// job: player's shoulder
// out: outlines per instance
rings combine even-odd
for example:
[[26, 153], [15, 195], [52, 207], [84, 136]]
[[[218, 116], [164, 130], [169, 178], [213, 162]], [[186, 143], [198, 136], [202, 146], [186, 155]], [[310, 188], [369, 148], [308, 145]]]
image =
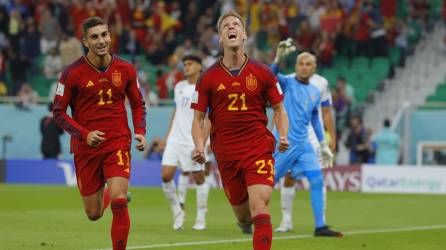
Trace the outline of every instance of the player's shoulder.
[[64, 68], [64, 70], [62, 71], [60, 79], [63, 81], [65, 81], [69, 76], [71, 74], [74, 72], [76, 72], [80, 67], [86, 63], [86, 62], [83, 56], [82, 56], [72, 63]]
[[133, 63], [132, 63], [129, 61], [123, 58], [116, 55], [113, 55], [113, 57], [114, 63], [119, 64], [117, 65], [122, 66], [134, 69]]
[[184, 87], [186, 83], [187, 84], [188, 84], [186, 79], [182, 80], [181, 80], [177, 82], [174, 88], [175, 89], [179, 89]]
[[313, 74], [310, 79], [310, 83], [313, 84], [322, 90], [328, 87], [328, 82], [326, 78], [321, 75], [317, 74]]
[[267, 65], [255, 59], [249, 58], [248, 61], [248, 66], [252, 67], [259, 70], [264, 71], [268, 73], [273, 73], [270, 67]]

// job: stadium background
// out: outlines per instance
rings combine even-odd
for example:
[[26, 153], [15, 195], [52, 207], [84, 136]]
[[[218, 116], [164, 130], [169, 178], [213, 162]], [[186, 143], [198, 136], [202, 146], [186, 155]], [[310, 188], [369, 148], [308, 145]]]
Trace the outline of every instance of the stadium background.
[[[328, 189], [332, 191], [350, 191], [345, 193], [329, 193], [328, 221], [353, 235], [342, 242], [316, 241], [308, 238], [312, 225], [308, 199], [298, 196], [295, 225], [301, 227], [294, 233], [284, 235], [290, 239], [278, 241], [273, 249], [328, 249], [346, 248], [397, 249], [441, 249], [446, 235], [446, 220], [441, 208], [445, 208], [446, 178], [446, 145], [446, 38], [445, 32], [446, 5], [444, 0], [300, 0], [176, 1], [120, 0], [64, 1], [2, 0], [0, 4], [0, 132], [1, 139], [0, 184], [0, 249], [34, 249], [50, 247], [54, 249], [87, 249], [107, 247], [107, 227], [110, 217], [98, 223], [103, 232], [101, 239], [87, 236], [97, 230], [96, 225], [89, 225], [83, 217], [74, 182], [68, 135], [63, 134], [61, 160], [41, 160], [39, 121], [48, 113], [47, 104], [52, 100], [60, 71], [83, 53], [81, 38], [81, 22], [88, 16], [101, 15], [109, 24], [113, 39], [113, 53], [132, 62], [136, 67], [148, 108], [148, 138], [152, 143], [152, 154], [132, 152], [134, 156], [132, 186], [152, 186], [156, 188], [133, 188], [136, 199], [132, 204], [132, 218], [138, 218], [132, 231], [130, 245], [139, 246], [183, 242], [224, 241], [207, 245], [205, 249], [246, 249], [245, 238], [239, 235], [231, 219], [222, 220], [219, 215], [232, 216], [222, 192], [216, 188], [210, 195], [209, 232], [197, 235], [189, 229], [179, 233], [171, 232], [167, 205], [157, 187], [160, 183], [159, 156], [155, 145], [165, 134], [173, 106], [172, 97], [174, 84], [182, 78], [181, 58], [188, 53], [200, 54], [206, 68], [216, 61], [221, 53], [215, 28], [216, 19], [223, 10], [234, 9], [246, 18], [249, 38], [246, 43], [250, 56], [267, 64], [271, 63], [277, 42], [291, 36], [299, 51], [312, 50], [318, 57], [318, 73], [327, 78], [332, 91], [338, 136], [337, 166], [325, 174]], [[400, 165], [374, 166], [374, 145], [371, 137], [380, 130], [384, 118], [392, 119], [392, 127], [401, 137]], [[349, 125], [350, 117], [362, 116], [370, 156], [365, 162], [350, 162], [350, 151], [345, 145], [350, 130]], [[278, 196], [275, 192], [272, 203], [273, 223], [277, 224], [280, 218]], [[288, 73], [293, 72], [295, 53], [281, 67]], [[65, 234], [75, 235], [81, 242], [73, 243]], [[395, 233], [372, 235], [377, 232], [394, 229]], [[60, 221], [72, 222], [72, 227], [61, 227]], [[368, 193], [418, 193], [418, 195], [396, 194], [372, 194]], [[188, 204], [193, 207], [193, 195], [189, 195]], [[300, 183], [299, 188], [305, 189], [307, 183]], [[189, 249], [183, 243], [178, 249]], [[228, 244], [235, 239], [243, 242]], [[218, 172], [215, 179], [218, 186]]]

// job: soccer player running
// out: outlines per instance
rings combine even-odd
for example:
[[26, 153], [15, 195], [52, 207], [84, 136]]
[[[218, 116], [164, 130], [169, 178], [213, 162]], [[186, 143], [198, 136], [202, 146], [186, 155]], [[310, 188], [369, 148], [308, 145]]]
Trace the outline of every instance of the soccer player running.
[[[195, 89], [195, 85], [200, 75], [202, 67], [200, 57], [193, 55], [188, 55], [183, 58], [185, 79], [177, 83], [174, 90], [174, 94], [175, 108], [173, 112], [167, 135], [167, 141], [163, 155], [162, 164], [162, 187], [165, 195], [170, 204], [173, 213], [174, 221], [173, 229], [176, 230], [182, 229], [185, 217], [185, 213], [182, 209], [173, 178], [175, 174], [177, 166], [180, 167], [183, 172], [181, 184], [184, 185], [189, 182], [188, 176], [183, 174], [191, 172], [196, 184], [197, 206], [197, 213], [196, 222], [192, 229], [197, 230], [202, 230], [206, 229], [205, 216], [207, 209], [207, 201], [209, 189], [205, 182], [204, 165], [196, 162], [192, 160], [191, 154], [194, 148], [194, 144], [191, 133], [192, 123], [194, 112], [191, 108], [191, 102]], [[207, 121], [207, 134], [209, 134], [208, 123]]]
[[[113, 249], [125, 249], [127, 241], [130, 225], [126, 194], [128, 189], [128, 180], [130, 176], [131, 148], [131, 132], [128, 125], [125, 101], [127, 96], [131, 107], [137, 149], [142, 152], [147, 144], [145, 139], [146, 127], [144, 102], [138, 85], [136, 71], [131, 64], [109, 53], [111, 40], [110, 33], [104, 20], [98, 17], [90, 17], [83, 22], [83, 45], [88, 48], [88, 53], [64, 69], [57, 87], [53, 111], [54, 117], [58, 124], [71, 135], [71, 150], [74, 154], [74, 160], [78, 185], [87, 217], [93, 221], [97, 220], [102, 217], [105, 209], [111, 201], [111, 208], [113, 216], [111, 228], [111, 236]], [[66, 111], [69, 104], [73, 115], [68, 117]], [[106, 182], [108, 190], [103, 188]]]
[[[324, 182], [320, 164], [318, 160], [317, 155], [309, 139], [308, 132], [310, 124], [313, 128], [321, 148], [322, 166], [331, 166], [333, 155], [329, 147], [324, 141], [323, 127], [320, 120], [319, 113], [319, 109], [321, 97], [321, 91], [314, 84], [310, 84], [310, 79], [314, 74], [316, 66], [316, 60], [315, 56], [307, 52], [300, 53], [297, 57], [296, 62], [296, 75], [292, 76], [286, 77], [279, 73], [279, 68], [277, 64], [283, 56], [293, 50], [289, 40], [280, 43], [277, 51], [275, 60], [271, 67], [278, 78], [285, 95], [284, 105], [288, 114], [290, 114], [290, 128], [289, 132], [290, 148], [285, 154], [274, 154], [276, 162], [276, 172], [275, 181], [277, 182], [289, 172], [293, 179], [307, 178], [310, 184], [311, 200], [316, 230], [315, 228], [314, 236], [327, 236], [342, 237], [342, 233], [333, 231], [325, 224], [325, 213]], [[292, 230], [291, 217], [291, 212], [282, 214], [284, 218], [278, 231], [280, 232]], [[292, 207], [292, 201], [287, 200], [290, 204], [285, 206]], [[293, 187], [295, 181], [289, 181]]]
[[275, 139], [267, 127], [266, 105], [270, 103], [274, 111], [274, 116], [279, 133], [278, 150], [283, 153], [288, 147], [287, 135], [288, 131], [288, 119], [282, 103], [283, 95], [276, 78], [268, 67], [248, 57], [244, 50], [244, 42], [247, 38], [244, 21], [240, 15], [233, 11], [227, 11], [220, 16], [217, 24], [219, 40], [223, 47], [223, 57], [206, 71], [202, 75], [197, 84], [192, 106], [195, 111], [192, 126], [192, 134], [195, 145], [192, 158], [199, 163], [204, 163], [205, 159], [204, 151], [206, 139], [205, 112], [209, 109], [209, 118], [211, 122], [211, 145], [216, 158], [226, 195], [233, 209], [239, 225], [244, 233], [251, 233], [251, 225], [254, 224], [253, 245], [254, 250], [270, 250], [272, 241], [272, 229], [269, 208], [269, 203], [274, 183], [274, 160], [272, 155], [275, 150]]

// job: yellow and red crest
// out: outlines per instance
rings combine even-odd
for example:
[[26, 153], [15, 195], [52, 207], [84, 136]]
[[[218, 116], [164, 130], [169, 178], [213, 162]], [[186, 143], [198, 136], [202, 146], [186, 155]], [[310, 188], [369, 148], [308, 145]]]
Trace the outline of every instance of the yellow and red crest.
[[246, 77], [246, 88], [251, 91], [255, 90], [257, 87], [257, 80], [255, 76], [251, 74], [248, 74], [250, 75]]
[[121, 77], [121, 73], [116, 71], [112, 73], [112, 84], [117, 87], [121, 85], [122, 81]]

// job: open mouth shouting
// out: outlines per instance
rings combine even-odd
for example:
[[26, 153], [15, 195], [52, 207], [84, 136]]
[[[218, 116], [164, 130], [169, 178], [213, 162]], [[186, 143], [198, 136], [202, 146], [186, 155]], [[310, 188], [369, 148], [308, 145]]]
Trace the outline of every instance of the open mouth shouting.
[[235, 32], [229, 32], [228, 35], [228, 39], [231, 41], [235, 41], [237, 38], [237, 33]]

